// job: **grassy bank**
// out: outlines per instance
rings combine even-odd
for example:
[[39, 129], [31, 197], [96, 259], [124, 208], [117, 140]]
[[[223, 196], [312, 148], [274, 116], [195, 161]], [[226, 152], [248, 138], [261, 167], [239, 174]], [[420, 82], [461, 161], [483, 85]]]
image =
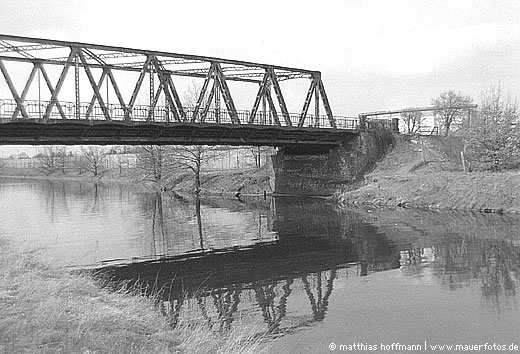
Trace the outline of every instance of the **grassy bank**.
[[[194, 190], [195, 178], [193, 173], [186, 171], [182, 171], [168, 176], [158, 183], [147, 180], [142, 170], [137, 169], [111, 170], [105, 171], [102, 175], [95, 177], [86, 173], [82, 174], [72, 171], [67, 171], [67, 173], [55, 172], [51, 174], [45, 174], [40, 169], [6, 168], [0, 170], [0, 176], [39, 179], [62, 180], [127, 183], [144, 186], [151, 189], [172, 190], [191, 194]], [[201, 193], [208, 195], [221, 195], [225, 196], [246, 195], [263, 195], [264, 191], [268, 194], [272, 192], [271, 186], [273, 175], [270, 165], [259, 168], [218, 170], [214, 171], [204, 171], [201, 175]]]
[[95, 279], [89, 276], [72, 274], [63, 269], [53, 267], [41, 262], [36, 252], [29, 252], [18, 249], [5, 239], [0, 238], [0, 267], [2, 271], [0, 279], [0, 352], [5, 353], [207, 353], [258, 353], [266, 350], [260, 339], [238, 323], [234, 326], [237, 330], [229, 334], [216, 331], [202, 323], [191, 320], [189, 312], [181, 314], [181, 324], [174, 330], [168, 325], [168, 318], [160, 313], [152, 299], [125, 291], [110, 291], [99, 287]]
[[520, 172], [463, 172], [460, 160], [456, 159], [456, 154], [451, 154], [440, 138], [428, 138], [423, 145], [420, 141], [400, 139], [393, 151], [388, 154], [378, 165], [374, 171], [366, 176], [364, 184], [358, 189], [340, 194], [339, 198], [344, 203], [385, 205], [441, 209], [475, 210], [501, 212], [520, 212]]
[[[274, 182], [270, 166], [265, 166], [261, 168], [225, 170], [214, 171], [203, 173], [201, 177], [201, 194], [206, 195], [213, 195], [232, 196], [241, 195], [246, 196], [259, 195], [263, 195], [264, 191], [269, 194], [273, 192], [271, 184]], [[194, 185], [194, 175], [190, 173], [186, 173], [181, 175], [172, 177], [168, 183], [168, 187], [176, 191], [180, 191], [184, 192], [193, 191]]]

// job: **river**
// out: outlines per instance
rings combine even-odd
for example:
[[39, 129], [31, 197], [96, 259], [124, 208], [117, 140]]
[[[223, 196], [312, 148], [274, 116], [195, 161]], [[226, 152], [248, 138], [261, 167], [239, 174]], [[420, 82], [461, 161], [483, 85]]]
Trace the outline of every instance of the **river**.
[[436, 345], [458, 345], [473, 352], [495, 352], [499, 345], [502, 352], [516, 352], [513, 346], [520, 346], [520, 310], [517, 291], [520, 279], [520, 217], [505, 215], [403, 209], [345, 208], [323, 200], [286, 198], [231, 200], [212, 198], [194, 199], [147, 191], [127, 184], [97, 184], [85, 182], [0, 178], [0, 234], [35, 249], [50, 262], [73, 269], [84, 268], [108, 269], [114, 278], [141, 282], [154, 289], [162, 289], [161, 310], [172, 313], [188, 307], [203, 321], [212, 322], [217, 330], [226, 331], [245, 323], [270, 341], [272, 353], [330, 353], [334, 351], [377, 352], [433, 352]]

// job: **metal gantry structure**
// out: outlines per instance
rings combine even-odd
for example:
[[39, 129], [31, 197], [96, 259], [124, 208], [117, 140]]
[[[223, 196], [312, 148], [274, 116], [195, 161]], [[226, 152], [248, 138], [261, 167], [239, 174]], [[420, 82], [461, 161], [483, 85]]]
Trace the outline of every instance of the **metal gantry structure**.
[[[386, 123], [391, 130], [399, 130], [398, 121], [402, 114], [418, 112], [430, 112], [434, 115], [443, 110], [436, 107], [431, 106], [427, 107], [417, 107], [400, 109], [359, 113], [360, 128], [364, 129], [368, 127], [370, 122], [367, 120], [372, 119], [372, 123], [381, 124]], [[465, 111], [468, 117], [471, 118], [471, 116], [476, 110], [478, 106], [477, 104], [467, 104], [467, 105], [451, 107], [448, 109], [455, 110]], [[437, 135], [439, 131], [438, 125], [433, 127], [428, 127], [428, 135], [432, 135], [435, 131]], [[394, 115], [398, 115], [397, 120], [393, 124], [392, 121]]]
[[[169, 123], [200, 123], [264, 125], [301, 128], [337, 128], [336, 120], [332, 113], [320, 72], [244, 61], [201, 56], [45, 39], [24, 37], [0, 34], [0, 71], [12, 97], [12, 105], [5, 103], [0, 117], [4, 120], [37, 119], [42, 122], [57, 120], [96, 120], [133, 122], [137, 121]], [[310, 83], [299, 115], [290, 114], [279, 82], [291, 79], [307, 79]], [[238, 111], [229, 86], [231, 82], [251, 83], [258, 87], [253, 106], [245, 112]], [[183, 103], [176, 82], [176, 77], [188, 77], [204, 79], [193, 106]], [[122, 79], [118, 79], [119, 73], [133, 73], [130, 80], [127, 76], [123, 85], [132, 87], [130, 97], [125, 97], [122, 92]], [[23, 71], [15, 65], [28, 65], [23, 87], [12, 78]], [[143, 94], [145, 78], [149, 86], [148, 92], [149, 98], [145, 106], [137, 104], [138, 97]], [[74, 93], [64, 89], [66, 81], [74, 81]], [[60, 70], [55, 82], [50, 78], [49, 69]], [[30, 89], [37, 84], [38, 97], [29, 97]], [[109, 104], [109, 91], [117, 100], [117, 104]], [[42, 89], [50, 96], [49, 100], [41, 100]], [[308, 112], [314, 100], [314, 115]], [[326, 112], [320, 120], [320, 105]], [[88, 90], [88, 100], [83, 100]], [[220, 109], [222, 101], [226, 109]], [[74, 99], [63, 99], [68, 95]], [[89, 88], [85, 91], [85, 81]], [[106, 88], [106, 96], [101, 91]]]

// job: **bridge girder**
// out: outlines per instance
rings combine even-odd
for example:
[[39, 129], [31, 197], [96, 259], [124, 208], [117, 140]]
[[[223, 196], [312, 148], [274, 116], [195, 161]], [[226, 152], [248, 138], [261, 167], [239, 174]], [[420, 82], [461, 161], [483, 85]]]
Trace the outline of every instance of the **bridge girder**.
[[26, 119], [16, 122], [7, 122], [0, 124], [0, 145], [223, 145], [246, 146], [272, 146], [276, 147], [305, 145], [317, 149], [321, 147], [329, 149], [340, 146], [358, 135], [358, 130], [336, 129], [319, 129], [315, 128], [303, 129], [292, 127], [263, 126], [246, 124], [242, 125], [175, 122], [167, 123], [143, 122], [67, 120], [55, 119], [45, 123], [35, 119]]
[[[307, 70], [267, 64], [202, 56], [101, 45], [5, 35], [0, 34], [0, 67], [3, 79], [17, 105], [10, 118], [16, 121], [21, 113], [22, 119], [37, 118], [45, 122], [58, 117], [62, 119], [103, 119], [110, 122], [114, 117], [108, 108], [109, 90], [117, 99], [120, 108], [124, 113], [124, 121], [133, 121], [134, 107], [146, 78], [149, 82], [149, 113], [146, 121], [177, 122], [206, 122], [210, 107], [219, 108], [222, 100], [226, 107], [231, 124], [248, 124], [265, 125], [267, 113], [272, 118], [270, 123], [280, 126], [319, 127], [319, 106], [325, 108], [327, 128], [337, 128], [319, 71]], [[311, 81], [311, 87], [303, 103], [303, 108], [298, 120], [293, 122], [289, 114], [280, 82], [291, 79], [306, 79]], [[237, 112], [235, 101], [228, 84], [230, 82], [252, 83], [260, 87], [249, 118], [241, 120]], [[173, 79], [178, 76], [205, 79], [204, 84], [200, 90], [196, 107], [192, 116], [188, 116]], [[50, 101], [38, 104], [44, 106], [39, 116], [27, 112], [25, 107], [29, 92], [38, 77], [38, 96], [44, 88], [50, 93]], [[66, 114], [62, 104], [64, 94], [62, 89], [69, 75], [70, 68], [74, 68], [73, 72], [75, 84], [75, 114], [73, 118]], [[31, 73], [26, 80], [21, 94], [13, 77], [18, 71], [7, 67], [5, 63], [19, 63], [31, 66]], [[116, 78], [118, 72], [137, 73], [131, 96], [126, 99], [122, 93], [121, 81]], [[83, 113], [80, 107], [82, 101], [81, 94], [85, 85], [92, 94], [87, 111]], [[156, 118], [154, 111], [162, 95], [168, 115]], [[50, 67], [62, 69], [55, 83], [48, 73]], [[314, 94], [315, 100], [315, 116], [307, 114]], [[95, 107], [101, 110], [103, 116], [94, 118], [92, 112]], [[100, 92], [104, 85], [107, 91], [106, 97]], [[87, 78], [81, 87], [80, 76]], [[258, 111], [262, 101], [263, 115]], [[125, 80], [125, 86], [131, 84]], [[158, 88], [153, 82], [159, 82]], [[274, 101], [272, 92], [277, 97]], [[278, 110], [281, 114], [281, 120], [278, 115]]]

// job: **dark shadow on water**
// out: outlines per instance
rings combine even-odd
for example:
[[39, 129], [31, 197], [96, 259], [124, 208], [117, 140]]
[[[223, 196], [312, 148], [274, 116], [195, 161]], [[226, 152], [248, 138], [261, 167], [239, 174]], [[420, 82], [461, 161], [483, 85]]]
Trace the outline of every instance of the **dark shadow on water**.
[[[232, 328], [239, 318], [248, 318], [258, 325], [258, 332], [280, 335], [308, 329], [319, 323], [324, 324], [338, 308], [336, 293], [345, 294], [352, 278], [361, 277], [374, 283], [380, 282], [384, 293], [384, 280], [398, 274], [401, 280], [431, 285], [454, 294], [461, 291], [483, 300], [483, 311], [500, 315], [515, 308], [520, 270], [520, 217], [509, 215], [429, 211], [408, 209], [344, 208], [324, 200], [287, 198], [255, 199], [196, 198], [134, 190], [133, 186], [97, 184], [82, 182], [2, 179], [0, 192], [15, 208], [4, 205], [3, 212], [16, 221], [0, 223], [3, 231], [21, 239], [31, 232], [34, 240], [45, 239], [55, 253], [77, 264], [104, 271], [111, 279], [136, 283], [148, 294], [160, 294], [160, 305], [175, 327], [180, 309], [194, 309], [198, 320], [205, 321], [221, 331]], [[71, 258], [90, 253], [94, 254], [82, 264]], [[405, 303], [410, 295], [404, 289], [398, 292]], [[18, 226], [32, 220], [22, 231]], [[64, 229], [58, 240], [54, 234]]]
[[[278, 198], [272, 201], [269, 209], [273, 214], [272, 231], [276, 233], [277, 239], [245, 246], [215, 249], [205, 249], [202, 232], [200, 249], [189, 253], [114, 267], [107, 270], [112, 279], [135, 281], [149, 293], [159, 291], [163, 301], [161, 305], [165, 313], [169, 314], [175, 327], [179, 311], [188, 302], [199, 309], [201, 315], [209, 323], [214, 323], [221, 329], [229, 329], [241, 307], [261, 317], [269, 333], [287, 333], [323, 320], [328, 310], [328, 303], [340, 270], [345, 270], [342, 275], [364, 276], [372, 272], [399, 268], [399, 249], [372, 226], [359, 219], [356, 214], [341, 209], [331, 203], [319, 200]], [[286, 307], [291, 296], [307, 298], [307, 304], [300, 307], [298, 315], [286, 320]], [[195, 206], [201, 231], [200, 200], [195, 200]]]
[[[515, 230], [519, 229], [520, 221], [513, 217], [467, 213], [437, 213], [429, 211], [415, 211], [380, 209], [344, 209], [327, 201], [308, 199], [276, 198], [268, 206], [263, 203], [263, 213], [271, 213], [270, 229], [278, 237], [272, 241], [228, 248], [210, 249], [204, 246], [202, 232], [199, 250], [186, 254], [110, 268], [108, 273], [116, 279], [136, 281], [149, 293], [159, 290], [163, 312], [171, 317], [173, 327], [177, 324], [179, 310], [184, 306], [197, 309], [204, 320], [222, 330], [229, 329], [238, 317], [247, 312], [265, 325], [263, 331], [275, 335], [283, 335], [304, 329], [325, 319], [337, 279], [354, 276], [366, 276], [372, 273], [398, 269], [406, 276], [417, 277], [427, 268], [432, 269], [435, 278], [442, 286], [454, 291], [475, 282], [481, 284], [482, 295], [494, 309], [500, 310], [500, 299], [516, 296], [516, 281], [520, 275], [520, 243]], [[212, 200], [212, 207], [224, 207], [236, 211], [249, 207], [246, 202]], [[204, 221], [200, 211], [201, 201], [197, 200], [195, 204], [199, 228]], [[288, 314], [287, 307], [292, 298], [298, 304], [297, 309]]]

